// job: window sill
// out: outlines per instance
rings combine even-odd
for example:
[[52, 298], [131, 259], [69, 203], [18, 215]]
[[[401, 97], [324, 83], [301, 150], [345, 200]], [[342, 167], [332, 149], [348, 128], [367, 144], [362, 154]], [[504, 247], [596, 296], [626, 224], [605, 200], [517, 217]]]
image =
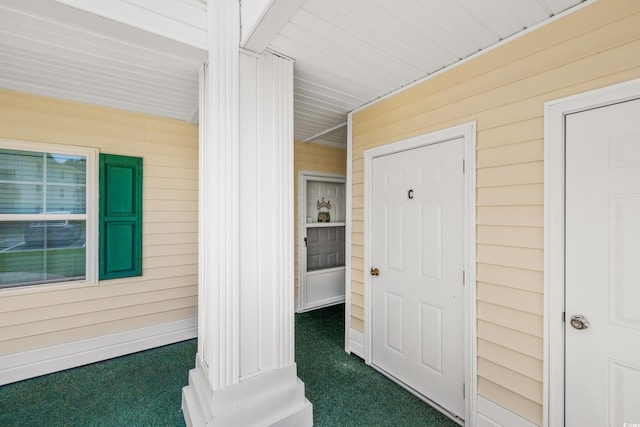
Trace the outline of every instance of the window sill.
[[77, 281], [63, 282], [39, 284], [35, 285], [25, 285], [21, 286], [0, 288], [0, 298], [12, 296], [16, 296], [48, 292], [52, 292], [96, 286], [98, 285], [98, 280], [93, 281]]

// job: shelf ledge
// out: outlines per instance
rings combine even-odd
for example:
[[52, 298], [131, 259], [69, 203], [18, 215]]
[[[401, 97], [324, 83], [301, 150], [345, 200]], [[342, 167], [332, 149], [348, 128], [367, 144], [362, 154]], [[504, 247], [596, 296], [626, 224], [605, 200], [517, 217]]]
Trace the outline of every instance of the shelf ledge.
[[306, 223], [306, 227], [309, 228], [313, 228], [332, 227], [342, 227], [346, 226], [346, 222], [315, 222], [313, 223]]

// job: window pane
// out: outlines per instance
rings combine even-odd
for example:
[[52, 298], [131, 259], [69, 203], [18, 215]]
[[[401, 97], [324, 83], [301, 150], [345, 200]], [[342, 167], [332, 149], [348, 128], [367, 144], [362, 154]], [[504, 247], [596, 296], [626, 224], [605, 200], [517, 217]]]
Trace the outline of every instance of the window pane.
[[331, 268], [340, 267], [345, 265], [345, 228], [341, 226], [335, 226], [337, 227], [307, 228], [307, 271], [312, 271]]
[[62, 183], [78, 185], [84, 185], [86, 182], [86, 159], [81, 156], [76, 156], [56, 154], [47, 154], [47, 183]]
[[22, 181], [43, 182], [44, 160], [44, 154], [36, 152], [0, 149], [0, 181], [10, 181], [15, 182]]
[[41, 153], [0, 149], [0, 195], [0, 214], [38, 213], [42, 212], [43, 206], [42, 182], [44, 178], [43, 171], [44, 165], [43, 160], [45, 156]]
[[79, 187], [64, 185], [47, 185], [47, 189], [46, 193], [47, 197], [47, 213], [64, 213], [81, 214], [86, 213], [86, 204], [85, 187]]
[[30, 184], [4, 183], [0, 181], [0, 214], [30, 214], [43, 212], [43, 195], [42, 190], [43, 186], [39, 184]]
[[0, 214], [72, 213], [86, 213], [86, 160], [85, 156], [79, 156], [0, 149]]
[[21, 222], [0, 222], [0, 288], [4, 287], [75, 280], [84, 280], [86, 276], [85, 267], [86, 263], [85, 240], [85, 233], [86, 225], [85, 221], [63, 221]]

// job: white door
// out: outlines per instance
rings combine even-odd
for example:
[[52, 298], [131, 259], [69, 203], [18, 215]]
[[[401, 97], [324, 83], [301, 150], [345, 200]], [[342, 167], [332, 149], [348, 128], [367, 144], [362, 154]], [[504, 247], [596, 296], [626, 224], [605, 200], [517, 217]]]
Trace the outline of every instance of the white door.
[[463, 395], [464, 367], [463, 243], [464, 197], [463, 164], [464, 149], [463, 138], [452, 140], [372, 159], [372, 267], [377, 268], [380, 274], [372, 278], [372, 364], [460, 418], [464, 418], [464, 399]]
[[[616, 427], [640, 425], [640, 100], [634, 100], [568, 115], [566, 119], [566, 268], [565, 311], [565, 418], [567, 427], [590, 426], [607, 426]], [[589, 324], [587, 329], [574, 329], [571, 318], [581, 314]], [[574, 326], [581, 327], [579, 320]]]
[[[302, 200], [301, 206], [300, 235], [302, 236], [300, 256], [300, 303], [298, 311], [301, 312], [344, 302], [345, 297], [345, 177], [333, 177], [312, 175], [302, 172], [301, 176]], [[320, 219], [328, 221], [322, 223]]]

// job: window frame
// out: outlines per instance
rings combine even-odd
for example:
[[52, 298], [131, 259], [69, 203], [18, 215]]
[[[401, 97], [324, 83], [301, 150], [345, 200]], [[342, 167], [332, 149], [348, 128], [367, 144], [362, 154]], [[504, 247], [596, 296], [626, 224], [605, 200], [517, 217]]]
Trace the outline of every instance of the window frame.
[[0, 289], [0, 293], [4, 294], [11, 293], [26, 293], [47, 290], [57, 290], [98, 284], [97, 266], [99, 241], [98, 236], [98, 200], [99, 196], [98, 179], [98, 167], [99, 149], [95, 148], [65, 145], [50, 143], [4, 139], [0, 138], [0, 148], [12, 150], [84, 156], [86, 160], [86, 177], [85, 190], [86, 214], [62, 214], [58, 213], [28, 214], [0, 214], [0, 222], [19, 221], [39, 221], [84, 220], [86, 226], [85, 235], [85, 280], [79, 280], [12, 286]]

